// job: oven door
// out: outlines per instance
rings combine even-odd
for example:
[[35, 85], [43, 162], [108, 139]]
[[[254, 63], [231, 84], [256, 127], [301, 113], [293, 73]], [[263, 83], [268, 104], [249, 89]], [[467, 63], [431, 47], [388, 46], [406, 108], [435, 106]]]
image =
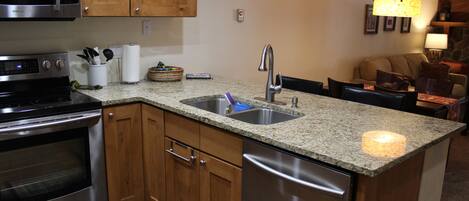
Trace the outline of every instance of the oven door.
[[106, 180], [105, 176], [101, 119], [101, 110], [91, 111], [10, 122], [0, 124], [0, 201], [30, 201], [43, 200], [66, 201], [102, 201], [107, 200]]
[[71, 20], [78, 17], [81, 17], [81, 9], [80, 0], [0, 0], [0, 19], [4, 20], [27, 19], [31, 20], [34, 19], [56, 19]]

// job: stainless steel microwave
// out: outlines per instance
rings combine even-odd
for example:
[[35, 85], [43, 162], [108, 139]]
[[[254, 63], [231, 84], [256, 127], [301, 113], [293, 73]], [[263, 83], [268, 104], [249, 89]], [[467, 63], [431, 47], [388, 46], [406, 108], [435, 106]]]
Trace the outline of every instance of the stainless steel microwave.
[[81, 9], [80, 0], [0, 0], [0, 20], [6, 21], [24, 20], [28, 21], [41, 20], [72, 20], [78, 17], [81, 17]]

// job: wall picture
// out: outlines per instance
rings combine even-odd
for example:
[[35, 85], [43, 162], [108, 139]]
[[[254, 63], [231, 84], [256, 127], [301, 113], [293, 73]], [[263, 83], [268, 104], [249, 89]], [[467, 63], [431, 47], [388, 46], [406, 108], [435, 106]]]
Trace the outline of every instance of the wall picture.
[[383, 30], [386, 31], [393, 31], [395, 30], [396, 22], [396, 17], [386, 17], [388, 16], [384, 17], [384, 26]]
[[411, 22], [412, 18], [408, 17], [405, 17], [401, 18], [401, 33], [410, 33], [411, 27]]
[[365, 29], [364, 33], [367, 34], [376, 34], [378, 33], [379, 21], [379, 16], [374, 16], [373, 13], [373, 5], [369, 4], [366, 5], [365, 22]]

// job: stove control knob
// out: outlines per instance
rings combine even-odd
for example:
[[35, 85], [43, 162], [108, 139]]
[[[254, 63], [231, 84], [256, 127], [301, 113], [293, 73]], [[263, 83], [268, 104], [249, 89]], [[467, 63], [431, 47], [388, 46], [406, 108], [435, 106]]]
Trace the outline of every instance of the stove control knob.
[[59, 59], [57, 61], [56, 59], [55, 65], [58, 71], [61, 71], [65, 66], [65, 64], [63, 60]]
[[42, 63], [42, 68], [47, 71], [50, 69], [52, 64], [51, 63], [49, 60], [44, 60]]

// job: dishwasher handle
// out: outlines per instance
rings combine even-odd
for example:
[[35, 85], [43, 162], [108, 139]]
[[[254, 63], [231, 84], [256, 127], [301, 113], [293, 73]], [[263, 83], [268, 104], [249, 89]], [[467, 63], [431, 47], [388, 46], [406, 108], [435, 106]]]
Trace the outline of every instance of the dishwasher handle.
[[302, 180], [286, 174], [278, 171], [270, 167], [255, 159], [255, 156], [253, 156], [249, 154], [243, 154], [243, 158], [247, 161], [251, 163], [261, 169], [275, 175], [291, 182], [317, 190], [324, 192], [330, 193], [332, 195], [336, 197], [343, 198], [345, 194], [345, 190], [335, 189], [306, 181]]

